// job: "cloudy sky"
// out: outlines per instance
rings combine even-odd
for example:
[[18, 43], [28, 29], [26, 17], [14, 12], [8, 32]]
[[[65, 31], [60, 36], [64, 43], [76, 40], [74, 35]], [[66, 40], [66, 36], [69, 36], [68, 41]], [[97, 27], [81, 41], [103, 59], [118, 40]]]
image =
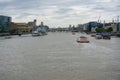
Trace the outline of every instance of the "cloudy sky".
[[43, 23], [51, 27], [68, 27], [69, 24], [75, 25], [85, 23], [91, 21], [97, 21], [100, 17], [101, 22], [103, 22], [105, 20], [107, 22], [111, 21], [112, 19], [116, 19], [116, 16], [120, 16], [120, 0], [0, 0], [0, 15], [12, 16], [11, 17], [13, 22], [23, 22], [34, 21], [32, 20], [37, 19], [37, 24], [40, 24], [41, 21], [45, 22]]

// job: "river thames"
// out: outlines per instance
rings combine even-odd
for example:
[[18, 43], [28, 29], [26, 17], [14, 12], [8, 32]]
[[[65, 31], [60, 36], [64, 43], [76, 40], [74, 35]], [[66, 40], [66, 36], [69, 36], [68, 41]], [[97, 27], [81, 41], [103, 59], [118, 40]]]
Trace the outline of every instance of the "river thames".
[[[120, 38], [114, 37], [111, 38], [111, 40], [97, 40], [89, 35], [78, 33], [76, 35], [72, 35], [72, 33], [64, 33], [57, 32], [53, 33], [49, 33], [45, 36], [33, 37], [29, 34], [30, 35], [22, 35], [21, 37], [17, 36], [11, 36], [13, 37], [9, 39], [5, 39], [2, 37], [0, 37], [0, 80], [120, 80]], [[84, 35], [87, 36], [90, 41], [90, 43], [77, 43], [76, 40], [80, 35]]]

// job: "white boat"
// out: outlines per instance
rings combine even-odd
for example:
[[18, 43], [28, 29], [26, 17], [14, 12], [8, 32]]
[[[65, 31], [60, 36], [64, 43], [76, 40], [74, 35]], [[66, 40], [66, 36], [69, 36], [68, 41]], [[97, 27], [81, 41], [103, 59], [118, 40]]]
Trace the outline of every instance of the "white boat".
[[33, 31], [32, 34], [32, 36], [41, 36], [42, 34], [42, 33], [37, 31]]

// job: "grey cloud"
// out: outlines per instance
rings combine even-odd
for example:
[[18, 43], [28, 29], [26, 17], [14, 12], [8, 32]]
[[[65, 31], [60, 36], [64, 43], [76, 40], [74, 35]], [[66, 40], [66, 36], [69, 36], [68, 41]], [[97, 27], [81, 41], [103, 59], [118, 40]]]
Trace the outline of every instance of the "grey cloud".
[[60, 15], [56, 17], [53, 17], [58, 20], [58, 19], [61, 20], [65, 19], [70, 18], [70, 15]]
[[[94, 11], [98, 11], [100, 10], [103, 14], [107, 12], [112, 13], [116, 15], [120, 14], [120, 4], [119, 6], [120, 0], [112, 0], [112, 2], [104, 3], [106, 2], [98, 2], [98, 0], [23, 0], [25, 1], [21, 0], [11, 0], [4, 2], [0, 2], [0, 10], [1, 8], [0, 13], [2, 14], [14, 16], [15, 14], [16, 16], [15, 18], [19, 19], [19, 18], [32, 15], [43, 16], [52, 16], [52, 19], [56, 20], [60, 19], [60, 20], [64, 19], [73, 18], [77, 18], [81, 17], [82, 18], [87, 16], [94, 15]], [[78, 13], [77, 15], [76, 11], [78, 10], [74, 10], [74, 9], [70, 7], [73, 6], [79, 6], [77, 7], [81, 6], [85, 7], [89, 9], [90, 10], [85, 12], [87, 13]], [[50, 6], [54, 6], [56, 7], [55, 9]], [[92, 12], [89, 15], [89, 13], [91, 10]]]
[[120, 9], [120, 5], [115, 6]]
[[96, 10], [104, 10], [106, 8], [100, 5], [96, 5], [98, 6], [95, 6], [91, 9]]
[[59, 14], [64, 14], [69, 12], [73, 10], [74, 9], [68, 8], [60, 8], [55, 12]]

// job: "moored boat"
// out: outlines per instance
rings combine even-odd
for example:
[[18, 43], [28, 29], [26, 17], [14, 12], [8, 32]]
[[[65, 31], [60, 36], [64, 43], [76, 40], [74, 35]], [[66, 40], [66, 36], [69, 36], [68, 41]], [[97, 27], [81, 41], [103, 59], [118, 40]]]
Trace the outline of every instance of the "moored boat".
[[95, 37], [95, 34], [92, 34], [91, 37]]
[[120, 33], [116, 33], [116, 36], [119, 37], [120, 37]]
[[110, 41], [111, 37], [109, 34], [104, 34], [102, 35], [103, 39], [109, 39]]
[[7, 36], [6, 35], [5, 39], [9, 39], [13, 37]]
[[32, 34], [32, 36], [41, 36], [41, 33], [37, 31], [33, 31]]
[[73, 35], [75, 35], [75, 32], [72, 32]]
[[102, 35], [97, 35], [96, 34], [95, 39], [102, 39]]

